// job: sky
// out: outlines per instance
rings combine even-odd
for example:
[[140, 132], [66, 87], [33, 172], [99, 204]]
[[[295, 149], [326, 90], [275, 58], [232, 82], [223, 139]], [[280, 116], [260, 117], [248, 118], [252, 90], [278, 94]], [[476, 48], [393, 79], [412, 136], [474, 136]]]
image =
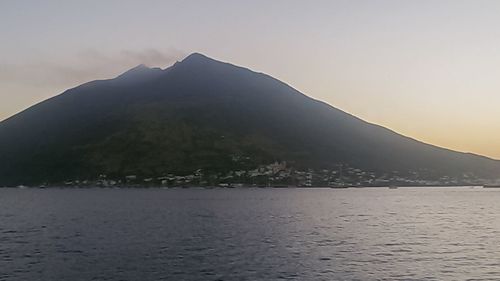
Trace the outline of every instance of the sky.
[[34, 104], [87, 81], [113, 77], [139, 64], [165, 68], [193, 52], [200, 52], [210, 57], [263, 72], [283, 81], [309, 96], [321, 100], [370, 122], [378, 124], [415, 139], [455, 150], [480, 154], [500, 160], [500, 1], [472, 0], [468, 1], [454, 0], [408, 0], [284, 1], [280, 0], [224, 1], [128, 1], [96, 0], [76, 1], [68, 0], [48, 1], [0, 0], [0, 121]]

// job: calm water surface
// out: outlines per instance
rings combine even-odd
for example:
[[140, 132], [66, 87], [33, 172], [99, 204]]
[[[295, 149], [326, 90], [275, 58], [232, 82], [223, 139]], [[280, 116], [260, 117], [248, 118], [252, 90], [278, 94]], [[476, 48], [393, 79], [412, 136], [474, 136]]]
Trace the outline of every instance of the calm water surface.
[[48, 189], [42, 190], [0, 189], [0, 280], [292, 280], [500, 280], [500, 190], [459, 188], [402, 188], [395, 190], [370, 188], [338, 190], [330, 189], [235, 189], [228, 190], [154, 189]]

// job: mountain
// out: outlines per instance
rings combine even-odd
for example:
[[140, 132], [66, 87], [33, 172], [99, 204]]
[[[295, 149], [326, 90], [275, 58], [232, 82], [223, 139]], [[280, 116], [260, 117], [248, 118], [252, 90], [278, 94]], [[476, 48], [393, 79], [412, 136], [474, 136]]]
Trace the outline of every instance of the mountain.
[[[201, 54], [195, 53], [163, 70], [140, 65], [113, 79], [93, 81], [68, 90], [0, 122], [0, 185], [20, 185], [56, 184], [66, 181], [108, 179], [119, 181], [134, 178], [142, 179], [194, 175], [204, 179], [201, 183], [217, 183], [226, 174], [239, 171], [240, 181], [249, 181], [250, 174], [266, 176], [266, 172], [255, 170], [277, 162], [286, 164], [289, 180], [288, 185], [293, 183], [293, 176], [307, 177], [304, 173], [320, 171], [345, 182], [356, 174], [363, 178], [363, 183], [372, 183], [376, 179], [411, 178], [416, 182], [424, 180], [457, 180], [475, 182], [481, 179], [496, 179], [500, 174], [500, 162], [485, 157], [448, 150], [414, 140], [387, 129], [364, 121], [320, 101], [312, 99], [270, 76], [209, 58]], [[320, 177], [319, 172], [310, 177]], [[247, 177], [241, 179], [243, 171]]]

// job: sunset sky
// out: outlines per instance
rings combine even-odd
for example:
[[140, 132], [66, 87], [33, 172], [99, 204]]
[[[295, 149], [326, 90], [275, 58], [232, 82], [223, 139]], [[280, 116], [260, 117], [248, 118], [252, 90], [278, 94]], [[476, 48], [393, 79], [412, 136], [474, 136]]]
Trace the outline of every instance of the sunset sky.
[[500, 159], [500, 1], [419, 0], [369, 1], [200, 1], [37, 1], [5, 0], [0, 2], [0, 121], [36, 103], [87, 81], [113, 77], [138, 64], [165, 67], [193, 52], [199, 52], [211, 57], [266, 73], [291, 85], [307, 95], [324, 101], [370, 122], [382, 125], [408, 136], [437, 145], [461, 151], [472, 152]]

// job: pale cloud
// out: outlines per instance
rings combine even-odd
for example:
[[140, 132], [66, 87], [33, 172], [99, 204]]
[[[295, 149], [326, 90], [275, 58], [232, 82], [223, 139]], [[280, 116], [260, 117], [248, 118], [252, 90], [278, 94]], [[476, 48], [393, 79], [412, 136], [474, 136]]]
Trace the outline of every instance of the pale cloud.
[[93, 49], [88, 49], [78, 53], [73, 56], [54, 59], [47, 59], [25, 63], [0, 63], [0, 84], [17, 84], [41, 87], [59, 88], [59, 86], [65, 86], [74, 85], [96, 79], [111, 78], [137, 65], [142, 64], [153, 67], [160, 67], [164, 68], [183, 58], [186, 54], [184, 52], [174, 49], [159, 50], [157, 49], [133, 50], [124, 50], [114, 53], [106, 53]]

